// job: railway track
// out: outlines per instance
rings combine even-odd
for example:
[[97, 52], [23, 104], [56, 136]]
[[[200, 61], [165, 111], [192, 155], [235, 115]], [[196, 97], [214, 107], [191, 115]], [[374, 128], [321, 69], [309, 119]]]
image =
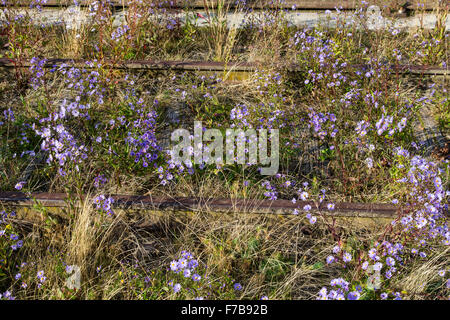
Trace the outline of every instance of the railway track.
[[[364, 218], [379, 218], [394, 219], [399, 208], [391, 204], [361, 203], [336, 203], [333, 211], [328, 210], [325, 203], [318, 205], [311, 201], [299, 201], [295, 204], [288, 200], [273, 200], [231, 199], [210, 199], [188, 198], [165, 198], [148, 196], [128, 195], [112, 195], [114, 202], [112, 206], [116, 209], [186, 212], [204, 211], [216, 213], [230, 213], [235, 212], [257, 214], [291, 215], [294, 209], [298, 208], [302, 208], [306, 205], [311, 205], [313, 212], [325, 212], [330, 216], [341, 217]], [[61, 209], [68, 206], [67, 195], [62, 193], [34, 193], [30, 195], [20, 192], [0, 192], [0, 207], [32, 208], [37, 202], [42, 207]]]
[[[265, 0], [254, 0], [252, 1], [247, 1], [247, 7], [258, 10], [269, 8], [276, 8], [294, 10], [332, 10], [337, 7], [343, 10], [354, 10], [361, 6], [361, 1], [355, 0], [285, 0], [281, 1]], [[185, 8], [204, 9], [206, 3], [209, 8], [217, 8], [219, 3], [223, 3], [230, 8], [236, 8], [236, 0], [224, 0], [226, 1], [210, 0], [206, 1], [200, 0], [189, 1], [185, 0], [175, 0], [173, 1], [160, 1], [160, 7], [179, 9]], [[402, 11], [422, 9], [425, 10], [433, 10], [436, 6], [437, 0], [394, 1], [373, 1], [366, 1], [372, 5], [384, 5], [393, 10], [398, 10]], [[82, 0], [78, 1], [70, 0], [48, 0], [43, 3], [38, 3], [42, 7], [67, 7], [76, 4], [82, 7], [89, 7], [93, 2], [92, 0]], [[117, 0], [109, 0], [109, 6], [116, 8], [126, 8], [137, 1]], [[20, 0], [13, 4], [17, 7], [27, 7], [38, 2], [29, 0], [23, 1]], [[158, 1], [148, 1], [156, 3]], [[1, 4], [0, 6], [5, 6], [5, 4]]]
[[[231, 72], [250, 73], [264, 67], [261, 63], [241, 62], [230, 62], [226, 63], [222, 62], [206, 61], [164, 61], [142, 60], [118, 61], [107, 60], [103, 61], [103, 68], [138, 70], [151, 70], [194, 71], [217, 72]], [[410, 65], [393, 65], [389, 68], [393, 74], [404, 74], [436, 76], [441, 76], [448, 77], [450, 73], [449, 69], [436, 66]], [[79, 60], [55, 58], [49, 58], [43, 66], [45, 68], [50, 68], [59, 67], [65, 64], [76, 67], [83, 68], [92, 68], [86, 64], [87, 60]], [[0, 58], [0, 68], [28, 68], [32, 66], [30, 60], [15, 60], [7, 58]], [[300, 72], [305, 71], [298, 65], [290, 65], [286, 69], [291, 72]], [[353, 68], [358, 69], [364, 68], [364, 65], [354, 65]]]
[[[284, 17], [290, 25], [313, 27], [319, 25], [324, 25], [330, 28], [338, 27], [337, 21], [348, 23], [356, 23], [362, 28], [362, 21], [355, 22], [353, 16], [342, 16], [335, 8], [342, 8], [339, 10], [352, 11], [358, 8], [359, 1], [353, 0], [329, 1], [304, 1], [287, 1], [283, 4], [274, 5], [266, 4], [271, 1], [256, 1], [250, 5], [252, 10], [244, 12], [233, 8], [233, 6], [227, 7], [228, 12], [221, 12], [221, 20], [225, 14], [228, 27], [239, 28], [248, 19], [258, 21], [261, 17], [261, 10], [276, 7], [285, 10]], [[90, 1], [78, 1], [75, 7], [73, 1], [65, 0], [49, 0], [42, 4], [37, 1], [21, 1], [14, 6], [16, 14], [29, 15], [37, 26], [49, 26], [63, 24], [69, 29], [79, 28], [83, 24], [88, 24], [93, 18], [89, 10]], [[373, 15], [378, 21], [368, 28], [375, 30], [388, 27], [399, 28], [411, 28], [422, 27], [426, 29], [434, 28], [438, 20], [433, 10], [436, 6], [436, 1], [425, 1], [424, 8], [420, 7], [421, 1], [408, 2], [404, 5], [398, 5], [396, 0], [388, 3], [381, 1], [371, 1], [380, 9], [368, 11], [364, 23]], [[211, 23], [212, 18], [216, 15], [214, 5], [205, 7], [205, 1], [184, 2], [180, 1], [173, 1], [174, 5], [167, 7], [166, 13], [153, 13], [159, 20], [169, 13], [171, 18], [177, 18], [183, 25], [189, 18], [189, 23], [199, 26], [205, 26]], [[113, 26], [117, 27], [127, 23], [127, 11], [129, 6], [127, 1], [112, 1], [111, 4], [113, 20]], [[450, 29], [450, 16], [445, 20], [446, 30]], [[39, 6], [39, 10], [29, 8], [31, 2]], [[0, 22], [7, 22], [0, 9]], [[417, 8], [422, 8], [423, 12], [417, 15], [413, 14]], [[149, 5], [149, 10], [153, 9]]]
[[[316, 215], [320, 215], [327, 219], [331, 218], [355, 225], [370, 227], [382, 223], [388, 223], [402, 215], [402, 208], [393, 204], [379, 203], [350, 203], [346, 202], [336, 203], [334, 210], [328, 210], [325, 202], [320, 204], [309, 201], [300, 201], [295, 204], [288, 200], [230, 199], [171, 198], [133, 195], [112, 195], [114, 202], [111, 206], [114, 211], [123, 210], [140, 211], [158, 215], [167, 213], [188, 214], [199, 212], [203, 212], [211, 214], [242, 214], [276, 216], [293, 216], [294, 209], [302, 208], [306, 205], [313, 207], [309, 212]], [[41, 209], [45, 208], [48, 215], [64, 217], [69, 203], [67, 195], [62, 193], [33, 193], [29, 195], [14, 191], [12, 192], [0, 192], [0, 209], [14, 210], [17, 215], [17, 220], [33, 223], [42, 219]], [[81, 196], [81, 201], [71, 201], [71, 206], [84, 206], [85, 196]], [[448, 210], [444, 216], [449, 217]], [[36, 209], [37, 205], [40, 209]]]

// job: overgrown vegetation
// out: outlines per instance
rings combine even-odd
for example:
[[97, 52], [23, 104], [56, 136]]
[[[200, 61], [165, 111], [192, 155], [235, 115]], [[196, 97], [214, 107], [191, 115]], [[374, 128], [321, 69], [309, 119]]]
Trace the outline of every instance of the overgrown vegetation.
[[[219, 1], [218, 7], [205, 0], [206, 11], [199, 13], [186, 4], [173, 8], [168, 1], [131, 1], [121, 14], [111, 8], [106, 0], [92, 1], [90, 7], [68, 9], [75, 15], [87, 17], [83, 23], [37, 21], [43, 1], [33, 1], [28, 11], [15, 7], [14, 0], [2, 8], [1, 57], [10, 59], [16, 66], [9, 71], [2, 70], [0, 89], [0, 191], [63, 192], [69, 195], [67, 208], [58, 214], [36, 202], [31, 211], [14, 214], [13, 209], [3, 205], [0, 229], [0, 290], [3, 298], [80, 299], [448, 299], [450, 282], [448, 212], [449, 157], [448, 153], [449, 119], [448, 79], [422, 76], [416, 77], [396, 71], [395, 65], [415, 65], [448, 68], [449, 44], [446, 22], [449, 8], [441, 4], [435, 9], [435, 28], [399, 28], [394, 19], [377, 29], [370, 25], [365, 2], [355, 11], [325, 12], [322, 23], [314, 26], [296, 26], [289, 23], [290, 10], [281, 9], [282, 2], [252, 13], [253, 1]], [[280, 129], [280, 167], [277, 175], [262, 176], [257, 165], [177, 164], [167, 152], [171, 131], [183, 127], [193, 132], [194, 120], [202, 121], [203, 129]], [[296, 203], [305, 199], [327, 204], [327, 211], [308, 206], [298, 207], [291, 216], [265, 216], [239, 213], [219, 214], [209, 211], [207, 206], [189, 214], [116, 209], [111, 194], [130, 194], [203, 199], [286, 199]], [[233, 70], [214, 74], [210, 72], [136, 71], [113, 68], [123, 60], [173, 60], [248, 61], [258, 62], [259, 70], [235, 82]], [[336, 219], [330, 214], [338, 202], [393, 202], [399, 209], [393, 220], [370, 223], [349, 219]], [[78, 266], [82, 285], [76, 290], [66, 282]], [[49, 58], [72, 58], [74, 63], [46, 65]], [[240, 25], [226, 24], [229, 12], [242, 17]], [[393, 0], [382, 12], [383, 17], [397, 10]], [[411, 14], [423, 19], [425, 11], [420, 8]], [[435, 136], [422, 136], [431, 124]]]

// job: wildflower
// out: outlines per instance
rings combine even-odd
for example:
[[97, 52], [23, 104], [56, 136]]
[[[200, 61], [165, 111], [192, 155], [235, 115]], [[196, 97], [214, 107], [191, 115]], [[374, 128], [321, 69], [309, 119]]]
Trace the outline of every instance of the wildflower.
[[326, 260], [327, 264], [330, 264], [334, 262], [335, 260], [335, 258], [334, 257], [330, 255], [331, 256], [328, 256]]
[[20, 182], [15, 185], [15, 189], [20, 190], [21, 190], [26, 183], [26, 181], [22, 181]]
[[242, 290], [242, 287], [240, 283], [235, 283], [234, 285], [234, 289], [238, 291]]
[[306, 201], [309, 195], [306, 191], [304, 191], [300, 194], [300, 198], [304, 201]]
[[383, 264], [379, 262], [375, 263], [373, 266], [373, 270], [376, 271], [381, 271], [381, 270], [383, 266]]
[[343, 261], [346, 262], [350, 262], [352, 260], [352, 256], [347, 252], [346, 251], [343, 255]]
[[[12, 295], [10, 291], [6, 291], [5, 293], [4, 291], [3, 298], [4, 299], [9, 300], [13, 300], [15, 299]], [[0, 293], [0, 298], [2, 298], [2, 296]]]
[[183, 276], [186, 278], [189, 278], [191, 275], [191, 271], [189, 269], [185, 269], [183, 272]]
[[331, 203], [330, 202], [327, 206], [328, 210], [334, 210], [335, 208], [335, 204]]
[[319, 291], [319, 295], [318, 300], [328, 300], [327, 288], [324, 287]]
[[357, 291], [353, 291], [349, 293], [347, 297], [348, 300], [358, 300], [360, 296], [360, 293]]
[[66, 266], [65, 271], [67, 272], [65, 273], [71, 274], [73, 271], [73, 266]]
[[399, 132], [403, 132], [401, 131], [406, 127], [407, 121], [407, 119], [406, 118], [402, 118], [400, 122], [399, 122], [397, 126], [398, 126], [398, 128]]
[[369, 169], [373, 168], [373, 159], [370, 157], [369, 157], [365, 159], [365, 162], [367, 166]]
[[379, 258], [377, 255], [377, 250], [374, 248], [373, 248], [369, 250], [369, 257], [374, 260], [376, 261], [380, 259]]
[[170, 269], [173, 271], [177, 271], [178, 269], [178, 262], [176, 260], [172, 260], [174, 261], [171, 261], [170, 265]]
[[178, 260], [178, 265], [180, 269], [183, 269], [187, 267], [187, 263], [188, 263], [186, 259], [184, 258], [182, 258]]
[[191, 260], [190, 260], [188, 264], [188, 268], [192, 270], [195, 269], [198, 265], [198, 261], [194, 259], [193, 259]]
[[369, 125], [369, 123], [363, 120], [359, 122], [358, 121], [357, 128], [356, 126], [355, 130], [359, 136], [364, 137], [367, 133], [367, 128]]
[[386, 264], [389, 266], [393, 266], [395, 265], [395, 261], [392, 257], [388, 257], [386, 260]]
[[367, 269], [369, 265], [369, 262], [367, 261], [366, 261], [362, 264], [361, 268], [364, 270], [368, 270]]
[[178, 283], [173, 286], [173, 291], [176, 293], [180, 291], [181, 289], [181, 285]]
[[197, 274], [195, 274], [192, 276], [192, 280], [196, 282], [200, 281], [201, 280], [201, 276]]

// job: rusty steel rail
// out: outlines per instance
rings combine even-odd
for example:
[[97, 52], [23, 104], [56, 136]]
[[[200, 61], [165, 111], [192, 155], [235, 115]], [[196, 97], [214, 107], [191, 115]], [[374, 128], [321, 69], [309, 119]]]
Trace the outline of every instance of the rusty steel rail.
[[[241, 62], [230, 62], [226, 63], [222, 62], [204, 61], [163, 61], [141, 60], [123, 61], [117, 62], [109, 60], [102, 61], [103, 67], [115, 69], [148, 70], [162, 70], [185, 71], [192, 71], [243, 72], [253, 72], [265, 66], [261, 63]], [[412, 65], [390, 65], [391, 73], [395, 73], [421, 75], [430, 75], [449, 76], [450, 70], [448, 69], [436, 66]], [[87, 60], [80, 60], [52, 58], [47, 60], [43, 67], [48, 68], [60, 67], [61, 65], [66, 64], [71, 67], [88, 68], [92, 68], [86, 64]], [[0, 68], [28, 68], [32, 66], [29, 60], [22, 61], [5, 58], [0, 58]], [[281, 65], [281, 68], [287, 68], [288, 71], [295, 72], [299, 72], [304, 71], [301, 66], [294, 64], [286, 67]], [[354, 65], [353, 68], [364, 68], [364, 65]]]
[[[243, 213], [263, 214], [290, 215], [294, 209], [303, 208], [306, 204], [311, 205], [311, 212], [326, 212], [326, 215], [340, 217], [371, 218], [394, 218], [399, 208], [391, 204], [361, 203], [335, 203], [335, 209], [331, 211], [326, 208], [326, 202], [318, 205], [311, 201], [299, 201], [295, 204], [288, 200], [274, 200], [228, 199], [172, 198], [166, 198], [147, 196], [125, 195], [112, 195], [114, 202], [112, 206], [115, 209], [147, 210], [184, 212], [203, 211], [226, 213], [236, 212]], [[24, 192], [0, 192], [0, 205], [12, 207], [33, 207], [37, 202], [44, 207], [62, 208], [67, 207], [67, 195], [62, 193], [33, 193], [28, 197]]]
[[[269, 8], [275, 8], [295, 10], [333, 10], [337, 7], [343, 10], [354, 10], [361, 7], [361, 0], [285, 0], [281, 3], [277, 3], [277, 1], [259, 0], [248, 1], [247, 7], [258, 10]], [[371, 0], [367, 1], [371, 5], [377, 5], [380, 7], [389, 6], [390, 9], [399, 10], [412, 10], [423, 9], [428, 11], [436, 8], [437, 0], [392, 1], [378, 0]], [[187, 0], [174, 0], [172, 5], [162, 2], [161, 7], [177, 9], [187, 8], [200, 9], [205, 9], [205, 2], [202, 0], [195, 0], [191, 1]], [[42, 7], [66, 7], [75, 5], [73, 0], [49, 0], [44, 4], [38, 4]], [[130, 6], [129, 1], [123, 0], [111, 0], [110, 5], [115, 8], [125, 8]], [[32, 1], [28, 0], [20, 0], [13, 4], [16, 7], [29, 7]], [[76, 1], [80, 7], [88, 7], [93, 1], [85, 0]], [[208, 0], [208, 8], [217, 8], [219, 0]], [[235, 0], [225, 0], [225, 6], [229, 6], [229, 8], [236, 8]], [[5, 5], [1, 4], [0, 7]]]

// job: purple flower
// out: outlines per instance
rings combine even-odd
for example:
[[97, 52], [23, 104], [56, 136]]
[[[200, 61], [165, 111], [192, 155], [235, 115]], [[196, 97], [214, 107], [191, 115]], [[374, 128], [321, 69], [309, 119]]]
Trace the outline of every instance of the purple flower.
[[343, 261], [346, 262], [350, 262], [352, 260], [352, 256], [347, 252], [346, 251], [343, 255]]
[[15, 185], [15, 189], [20, 190], [21, 190], [26, 183], [26, 181], [22, 181], [20, 182]]
[[392, 257], [388, 257], [386, 260], [386, 264], [389, 266], [393, 266], [395, 265], [395, 261]]
[[173, 290], [176, 294], [177, 293], [181, 290], [181, 284], [178, 283], [173, 286]]
[[191, 271], [189, 269], [185, 269], [183, 272], [183, 276], [186, 278], [189, 278], [191, 275]]
[[195, 269], [198, 265], [198, 261], [194, 259], [193, 259], [191, 260], [190, 260], [188, 264], [188, 268], [192, 270]]
[[178, 269], [178, 262], [176, 260], [172, 260], [174, 261], [171, 261], [170, 265], [170, 269], [173, 271], [177, 271]]
[[373, 168], [373, 159], [370, 157], [369, 157], [365, 159], [365, 162], [367, 166], [369, 169]]
[[360, 296], [360, 293], [357, 291], [353, 291], [349, 293], [347, 297], [348, 300], [358, 300]]

